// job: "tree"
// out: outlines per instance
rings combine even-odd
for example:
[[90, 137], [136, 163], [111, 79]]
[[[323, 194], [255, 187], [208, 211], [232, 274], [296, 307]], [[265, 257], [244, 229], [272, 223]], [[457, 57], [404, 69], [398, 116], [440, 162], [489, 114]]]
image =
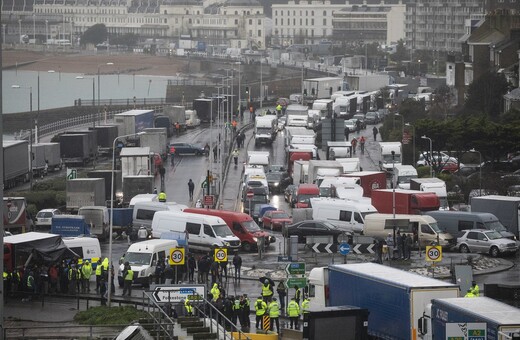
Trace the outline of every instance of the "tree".
[[452, 108], [454, 97], [453, 93], [450, 87], [446, 85], [443, 85], [435, 90], [432, 100], [432, 105], [429, 112], [431, 117], [434, 118], [447, 119], [448, 114], [450, 109]]
[[108, 35], [106, 26], [103, 24], [95, 24], [89, 28], [82, 34], [81, 39], [81, 43], [82, 45], [91, 44], [97, 45], [107, 40]]
[[137, 45], [139, 38], [136, 34], [132, 33], [126, 33], [128, 34], [111, 36], [110, 39], [110, 43], [114, 45], [133, 46]]
[[493, 72], [487, 72], [470, 84], [467, 91], [467, 99], [465, 105], [466, 112], [467, 111], [479, 112], [487, 114], [491, 118], [495, 120], [499, 115], [501, 111], [503, 96], [507, 91], [509, 85], [504, 75]]
[[397, 44], [396, 49], [396, 54], [395, 52], [392, 56], [391, 54], [391, 59], [396, 62], [400, 63], [408, 58], [408, 54], [404, 45], [404, 43], [403, 39], [400, 39]]

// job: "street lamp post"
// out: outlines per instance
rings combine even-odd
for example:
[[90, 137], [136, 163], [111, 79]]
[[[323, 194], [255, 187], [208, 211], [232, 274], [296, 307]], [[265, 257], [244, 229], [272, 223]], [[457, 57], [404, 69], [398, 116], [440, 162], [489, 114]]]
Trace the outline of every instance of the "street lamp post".
[[33, 14], [33, 44], [36, 45], [36, 37], [35, 22], [35, 14]]
[[479, 154], [479, 196], [482, 196], [482, 157], [481, 152], [473, 148], [468, 151], [472, 152], [475, 152]]
[[[112, 257], [112, 246], [113, 242], [112, 238], [113, 230], [113, 222], [114, 200], [114, 184], [115, 178], [114, 174], [115, 170], [115, 155], [116, 143], [119, 139], [127, 137], [136, 136], [143, 134], [143, 132], [140, 132], [136, 134], [131, 134], [119, 136], [115, 138], [113, 142], [112, 165], [111, 170], [112, 168], [111, 177], [111, 190], [110, 207], [111, 205], [110, 214], [109, 237], [109, 252], [108, 256], [109, 260], [109, 265], [113, 265], [111, 257]], [[107, 296], [108, 308], [111, 304], [112, 277], [112, 272], [111, 268], [108, 268], [108, 287]]]
[[93, 77], [91, 77], [77, 76], [76, 79], [92, 79], [92, 106], [94, 110], [93, 109], [92, 118], [92, 122], [94, 128], [95, 126], [95, 109], [96, 105], [95, 98], [95, 78]]
[[19, 45], [22, 41], [21, 25], [22, 20], [20, 19], [18, 20], [19, 28], [19, 43], [18, 41]]
[[432, 139], [424, 135], [420, 137], [422, 138], [420, 139], [425, 139], [429, 140], [430, 150], [430, 169], [430, 177], [433, 178], [433, 158], [432, 143]]
[[404, 125], [412, 128], [412, 137], [413, 151], [413, 161], [412, 165], [414, 166], [416, 165], [415, 158], [415, 129], [414, 125], [410, 124], [411, 123], [407, 123]]

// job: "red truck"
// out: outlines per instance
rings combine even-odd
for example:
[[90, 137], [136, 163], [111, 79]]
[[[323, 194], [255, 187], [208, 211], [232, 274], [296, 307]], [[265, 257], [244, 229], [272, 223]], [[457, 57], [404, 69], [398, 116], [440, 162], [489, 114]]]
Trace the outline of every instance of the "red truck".
[[310, 199], [318, 197], [320, 193], [319, 188], [316, 184], [300, 184], [297, 189], [295, 198], [292, 203], [292, 208], [309, 208], [311, 207], [310, 203]]
[[3, 197], [3, 217], [4, 229], [15, 233], [26, 232], [27, 222], [27, 210], [26, 212], [27, 205], [25, 197]]
[[[421, 214], [422, 212], [429, 211], [438, 210], [440, 206], [440, 202], [439, 198], [435, 193], [411, 190], [395, 189], [395, 214]], [[385, 189], [383, 190], [376, 190], [372, 191], [372, 205], [376, 208], [379, 213], [384, 213], [389, 214], [393, 213], [393, 189]]]
[[287, 167], [289, 175], [292, 176], [293, 171], [293, 167], [294, 161], [300, 160], [307, 161], [312, 159], [313, 158], [313, 154], [312, 150], [293, 149], [289, 149], [287, 153], [288, 166]]
[[358, 172], [354, 172], [342, 175], [342, 177], [357, 177], [361, 180], [359, 184], [363, 189], [363, 197], [371, 197], [373, 190], [382, 189], [386, 189], [387, 185], [386, 172], [376, 171], [360, 171]]

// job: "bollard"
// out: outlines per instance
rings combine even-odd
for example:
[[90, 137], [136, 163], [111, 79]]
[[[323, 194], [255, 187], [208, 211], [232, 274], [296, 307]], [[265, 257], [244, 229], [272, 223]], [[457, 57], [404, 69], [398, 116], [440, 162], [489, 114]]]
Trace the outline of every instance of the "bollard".
[[262, 329], [265, 331], [269, 331], [270, 329], [270, 319], [269, 315], [265, 315], [265, 313], [262, 317]]

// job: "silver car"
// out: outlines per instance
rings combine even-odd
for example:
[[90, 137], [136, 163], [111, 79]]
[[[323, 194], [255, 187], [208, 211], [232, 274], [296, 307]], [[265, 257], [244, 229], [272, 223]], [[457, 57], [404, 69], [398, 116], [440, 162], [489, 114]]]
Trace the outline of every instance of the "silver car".
[[467, 253], [471, 252], [480, 253], [485, 253], [495, 257], [499, 256], [501, 254], [517, 252], [518, 248], [516, 241], [505, 238], [497, 231], [482, 229], [473, 229], [469, 230], [463, 230], [461, 236], [457, 238], [457, 248], [462, 253]]

